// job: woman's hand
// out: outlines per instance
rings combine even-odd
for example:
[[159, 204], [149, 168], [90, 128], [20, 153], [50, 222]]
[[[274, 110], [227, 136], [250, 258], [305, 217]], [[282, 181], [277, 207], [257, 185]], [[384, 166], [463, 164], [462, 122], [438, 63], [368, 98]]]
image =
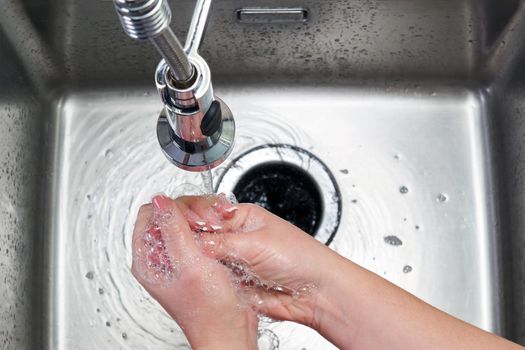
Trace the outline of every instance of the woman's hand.
[[[174, 201], [161, 196], [154, 199], [154, 209], [149, 206], [141, 208], [134, 236], [134, 255], [133, 272], [139, 281], [182, 327], [192, 346], [197, 349], [256, 349], [257, 313], [263, 313], [273, 318], [298, 322], [312, 327], [338, 347], [344, 349], [480, 349], [524, 349], [519, 346], [467, 324], [432, 307], [376, 275], [360, 267], [329, 249], [299, 229], [259, 207], [247, 203], [234, 206], [221, 196], [207, 197], [182, 197]], [[260, 302], [251, 305], [253, 309], [237, 307], [244, 302], [245, 291], [256, 293]], [[255, 280], [241, 277], [255, 273]]]
[[[415, 349], [524, 349], [517, 345], [465, 323], [434, 308], [378, 276], [362, 268], [329, 249], [299, 229], [255, 205], [243, 204], [234, 207], [222, 197], [214, 198], [199, 197], [183, 197], [178, 200], [190, 226], [201, 229], [200, 246], [206, 255], [217, 259], [227, 266], [230, 261], [243, 261], [260, 279], [276, 283], [283, 292], [259, 288], [258, 293], [264, 302], [253, 306], [256, 310], [276, 319], [289, 320], [311, 326], [340, 349]], [[306, 286], [306, 292], [293, 295]]]
[[194, 236], [177, 201], [161, 196], [153, 198], [153, 205], [145, 205], [140, 209], [133, 236], [133, 258], [132, 273], [139, 282], [179, 324], [194, 349], [257, 349], [257, 315], [251, 308], [241, 307], [241, 301], [231, 281], [231, 272], [214, 258], [204, 255], [201, 248], [195, 243]]
[[253, 305], [257, 311], [276, 319], [295, 321], [319, 330], [322, 312], [318, 306], [322, 303], [325, 289], [330, 289], [327, 272], [335, 269], [344, 259], [301, 230], [282, 219], [255, 205], [249, 204], [241, 204], [234, 206], [223, 197], [199, 197], [187, 196], [177, 200], [191, 227], [195, 229], [205, 228], [201, 246], [205, 254], [221, 261], [227, 265], [229, 261], [239, 261], [246, 262], [249, 269], [269, 285], [277, 285], [272, 289], [259, 288], [256, 292], [263, 302]]

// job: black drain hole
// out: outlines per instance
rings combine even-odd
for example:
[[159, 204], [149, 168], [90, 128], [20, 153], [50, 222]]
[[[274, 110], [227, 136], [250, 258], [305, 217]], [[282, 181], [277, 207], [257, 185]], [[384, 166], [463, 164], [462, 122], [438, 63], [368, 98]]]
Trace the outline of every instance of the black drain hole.
[[266, 209], [291, 223], [313, 236], [315, 235], [322, 219], [323, 205], [320, 190], [313, 178], [305, 171], [296, 165], [280, 162], [268, 162], [252, 168], [243, 175], [235, 186], [233, 192], [240, 203], [254, 203]]

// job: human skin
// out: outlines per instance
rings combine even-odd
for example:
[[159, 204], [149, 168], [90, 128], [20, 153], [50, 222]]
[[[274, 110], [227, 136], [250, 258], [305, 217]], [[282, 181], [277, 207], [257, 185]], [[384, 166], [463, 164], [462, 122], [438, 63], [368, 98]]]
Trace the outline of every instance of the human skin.
[[[204, 255], [194, 240], [193, 234], [181, 210], [175, 201], [163, 196], [158, 196], [153, 199], [153, 204], [142, 206], [139, 211], [133, 237], [133, 261], [131, 270], [135, 278], [181, 327], [193, 349], [199, 350], [216, 349], [257, 349], [257, 315], [252, 309], [239, 307], [240, 300], [231, 282], [230, 272], [215, 259]], [[148, 272], [148, 259], [158, 261], [155, 256], [147, 255], [148, 247], [145, 243], [144, 236], [154, 223], [159, 227], [165, 247], [165, 252], [171, 263], [176, 266], [173, 278], [165, 278], [161, 284], [147, 277]], [[158, 270], [153, 272], [162, 274], [166, 272]]]
[[[175, 201], [183, 214], [187, 224], [194, 229], [205, 223], [210, 227], [201, 239], [209, 244], [199, 245], [200, 253], [212, 259], [222, 261], [226, 258], [242, 259], [262, 279], [269, 280], [293, 290], [309, 285], [315, 287], [297, 299], [286, 293], [277, 293], [260, 290], [259, 294], [265, 302], [261, 306], [255, 305], [254, 309], [276, 319], [298, 322], [313, 328], [339, 348], [356, 350], [393, 349], [405, 350], [416, 349], [524, 349], [520, 346], [461, 321], [433, 307], [371, 272], [357, 265], [326, 247], [301, 230], [261, 208], [250, 204], [241, 204], [235, 207], [220, 199], [212, 203], [206, 197], [181, 197]], [[182, 316], [174, 309], [172, 315], [176, 320], [191, 323]], [[220, 233], [214, 232], [212, 225], [220, 228]], [[207, 324], [199, 323], [200, 329], [206, 329]]]

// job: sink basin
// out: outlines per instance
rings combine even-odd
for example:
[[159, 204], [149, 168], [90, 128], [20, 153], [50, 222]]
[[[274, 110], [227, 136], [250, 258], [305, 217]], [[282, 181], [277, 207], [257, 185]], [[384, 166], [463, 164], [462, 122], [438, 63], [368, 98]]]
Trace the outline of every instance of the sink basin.
[[[477, 326], [525, 344], [525, 264], [523, 260], [525, 245], [525, 129], [523, 87], [525, 72], [516, 62], [522, 57], [523, 10], [518, 1], [423, 0], [375, 1], [249, 1], [216, 1], [202, 52], [213, 72], [216, 94], [229, 104], [237, 123], [236, 145], [229, 160], [212, 172], [218, 180], [234, 158], [255, 147], [283, 143], [307, 150], [327, 166], [340, 189], [342, 204], [341, 222], [329, 247], [439, 308]], [[147, 44], [130, 41], [122, 32], [110, 1], [65, 0], [54, 2], [32, 1], [9, 4], [0, 16], [0, 82], [0, 122], [0, 281], [0, 348], [5, 349], [158, 349], [189, 348], [179, 328], [134, 280], [129, 272], [131, 234], [138, 207], [159, 192], [176, 195], [200, 185], [200, 176], [177, 169], [162, 156], [155, 134], [157, 117], [162, 106], [151, 77], [158, 58]], [[288, 322], [263, 323], [263, 336], [278, 337], [280, 349], [330, 349], [334, 348], [312, 330]], [[308, 14], [308, 22], [242, 23], [236, 15], [238, 8], [260, 6], [302, 7]], [[179, 35], [187, 27], [194, 2], [173, 0], [174, 26]]]

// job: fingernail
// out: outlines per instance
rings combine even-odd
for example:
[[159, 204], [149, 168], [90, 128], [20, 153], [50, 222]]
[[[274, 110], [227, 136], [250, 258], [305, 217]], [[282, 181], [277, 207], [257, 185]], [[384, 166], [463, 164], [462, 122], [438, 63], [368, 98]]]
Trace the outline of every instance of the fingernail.
[[237, 207], [233, 206], [231, 206], [231, 207], [223, 209], [223, 214], [222, 212], [223, 219], [228, 220], [232, 219], [235, 215], [235, 214], [238, 209]]
[[157, 210], [161, 211], [165, 211], [168, 207], [169, 204], [171, 200], [167, 197], [159, 195], [157, 195], [152, 199], [152, 203]]
[[214, 224], [210, 225], [211, 229], [214, 231], [218, 231], [223, 229], [223, 227], [219, 225], [212, 225]]
[[224, 211], [228, 213], [233, 213], [238, 210], [238, 207], [233, 206], [231, 207], [224, 210]]

